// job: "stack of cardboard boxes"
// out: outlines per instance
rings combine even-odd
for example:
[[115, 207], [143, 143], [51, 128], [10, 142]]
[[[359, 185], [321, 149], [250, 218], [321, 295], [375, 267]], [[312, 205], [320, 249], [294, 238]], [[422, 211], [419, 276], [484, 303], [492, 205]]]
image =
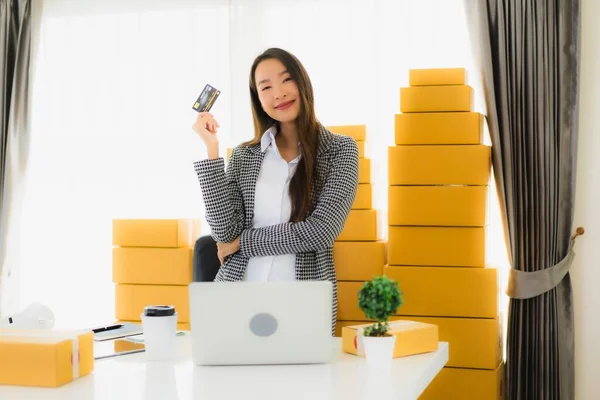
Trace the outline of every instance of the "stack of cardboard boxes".
[[112, 261], [113, 281], [116, 285], [115, 292], [115, 316], [118, 321], [140, 322], [144, 306], [165, 304], [174, 305], [178, 313], [178, 329], [189, 330], [189, 311], [188, 286], [193, 277], [192, 266], [193, 246], [200, 233], [200, 221], [192, 219], [115, 219], [113, 223], [113, 257]]
[[365, 157], [366, 125], [350, 125], [348, 126], [328, 126], [332, 132], [350, 136], [356, 140], [359, 150], [359, 183], [356, 197], [346, 221], [344, 229], [338, 237], [334, 245], [334, 261], [338, 283], [338, 294], [339, 302], [336, 335], [340, 336], [342, 327], [349, 324], [344, 321], [364, 318], [364, 314], [358, 309], [356, 296], [365, 281], [382, 274], [385, 263], [385, 244], [380, 238], [377, 222], [378, 213], [372, 206], [371, 164], [369, 158]]
[[483, 116], [473, 111], [473, 90], [467, 83], [465, 69], [444, 69], [410, 70], [409, 87], [400, 88], [401, 113], [395, 116], [395, 146], [389, 148], [389, 212], [388, 265], [384, 269], [385, 274], [399, 282], [404, 293], [404, 304], [394, 319], [407, 319], [435, 324], [439, 327], [440, 341], [449, 341], [449, 361], [422, 396], [421, 400], [440, 399], [475, 399], [482, 400], [502, 398], [502, 332], [499, 311], [499, 291], [497, 270], [486, 266], [486, 232], [488, 213], [488, 187], [491, 169], [491, 147], [482, 144]]

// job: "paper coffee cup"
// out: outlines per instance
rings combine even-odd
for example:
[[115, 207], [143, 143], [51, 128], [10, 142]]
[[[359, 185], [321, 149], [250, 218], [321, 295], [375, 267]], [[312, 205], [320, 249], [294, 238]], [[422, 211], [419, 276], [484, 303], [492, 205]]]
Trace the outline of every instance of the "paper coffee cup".
[[158, 361], [166, 361], [170, 360], [174, 357], [176, 348], [176, 335], [178, 314], [173, 306], [167, 305], [151, 305], [145, 307], [141, 316], [145, 349], [147, 360]]

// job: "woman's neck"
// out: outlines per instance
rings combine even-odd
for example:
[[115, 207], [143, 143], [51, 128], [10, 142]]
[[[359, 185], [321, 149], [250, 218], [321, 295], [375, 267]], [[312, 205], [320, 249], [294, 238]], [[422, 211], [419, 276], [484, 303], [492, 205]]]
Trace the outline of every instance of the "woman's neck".
[[276, 142], [280, 153], [284, 159], [288, 162], [295, 158], [298, 154], [298, 136], [296, 127], [295, 123], [282, 123], [279, 130], [278, 134], [276, 136]]

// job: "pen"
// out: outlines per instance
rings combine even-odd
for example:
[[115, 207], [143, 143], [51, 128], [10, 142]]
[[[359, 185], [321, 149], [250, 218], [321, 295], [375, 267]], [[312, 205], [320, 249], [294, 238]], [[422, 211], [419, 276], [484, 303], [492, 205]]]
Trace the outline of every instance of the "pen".
[[116, 325], [93, 329], [93, 332], [96, 333], [108, 331], [118, 329], [124, 326], [122, 325], [124, 324], [120, 324]]

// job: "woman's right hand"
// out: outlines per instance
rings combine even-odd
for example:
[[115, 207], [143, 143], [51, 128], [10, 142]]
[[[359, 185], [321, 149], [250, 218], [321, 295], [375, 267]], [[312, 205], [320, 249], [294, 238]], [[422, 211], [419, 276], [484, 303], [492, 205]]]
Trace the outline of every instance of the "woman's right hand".
[[217, 129], [220, 126], [216, 120], [215, 120], [213, 115], [207, 112], [202, 112], [198, 114], [198, 115], [194, 124], [193, 124], [192, 128], [201, 138], [204, 142], [207, 148], [218, 146]]

